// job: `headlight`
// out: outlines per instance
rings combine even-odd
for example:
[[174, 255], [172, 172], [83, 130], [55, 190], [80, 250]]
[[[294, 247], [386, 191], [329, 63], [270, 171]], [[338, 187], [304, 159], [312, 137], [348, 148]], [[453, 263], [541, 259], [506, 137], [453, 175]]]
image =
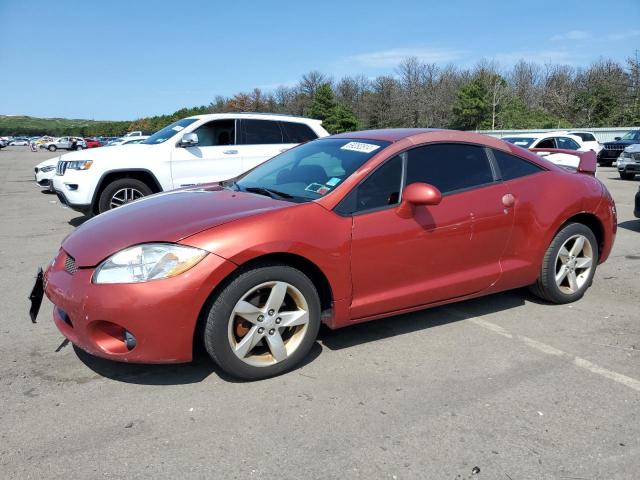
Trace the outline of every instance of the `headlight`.
[[40, 172], [44, 172], [44, 173], [52, 171], [56, 169], [56, 166], [50, 165], [49, 166], [45, 166], [39, 169]]
[[86, 161], [69, 161], [67, 165], [67, 169], [80, 170], [88, 170], [91, 166], [93, 162], [94, 161], [88, 160], [84, 160]]
[[150, 243], [127, 248], [116, 253], [100, 264], [93, 276], [92, 283], [101, 284], [124, 283], [136, 283], [173, 277], [190, 269], [202, 260], [208, 252], [194, 247], [165, 243]]

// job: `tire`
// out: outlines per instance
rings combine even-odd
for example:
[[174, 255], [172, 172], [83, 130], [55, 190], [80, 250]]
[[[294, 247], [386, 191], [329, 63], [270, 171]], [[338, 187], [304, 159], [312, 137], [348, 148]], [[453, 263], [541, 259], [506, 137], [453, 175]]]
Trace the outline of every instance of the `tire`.
[[46, 148], [51, 152], [55, 152], [57, 149], [58, 148], [54, 145], [50, 145], [50, 146]]
[[[233, 377], [245, 380], [256, 380], [277, 376], [298, 366], [310, 351], [317, 337], [320, 324], [320, 300], [315, 286], [304, 273], [292, 267], [280, 264], [266, 264], [238, 274], [226, 284], [210, 305], [203, 331], [203, 343], [208, 354], [219, 367]], [[277, 288], [285, 288], [284, 301], [268, 304]], [[245, 352], [241, 354], [243, 339], [247, 345], [249, 340], [254, 340]], [[276, 325], [292, 322], [295, 326], [285, 327]], [[244, 309], [242, 318], [236, 311]], [[278, 304], [274, 312], [268, 308]], [[276, 358], [277, 351], [282, 358]], [[306, 320], [303, 314], [306, 308]]]
[[[153, 193], [150, 187], [145, 183], [139, 180], [130, 178], [123, 178], [109, 183], [103, 190], [100, 195], [98, 203], [98, 211], [101, 213], [116, 208], [115, 203], [119, 203], [119, 206], [142, 197], [149, 195]], [[115, 200], [116, 196], [124, 201], [120, 202]]]
[[635, 173], [633, 172], [619, 172], [620, 178], [624, 180], [633, 180], [635, 177]]
[[79, 145], [76, 147], [76, 151], [84, 150], [83, 149], [83, 147]]
[[[529, 287], [532, 293], [542, 299], [552, 303], [561, 304], [573, 302], [581, 298], [592, 283], [593, 278], [598, 262], [598, 246], [596, 238], [591, 229], [580, 223], [568, 223], [556, 235], [549, 246], [544, 256], [539, 278], [535, 284]], [[583, 241], [583, 248], [574, 253], [575, 241], [580, 237]], [[556, 274], [565, 273], [560, 284], [556, 280]], [[589, 268], [580, 267], [586, 263], [584, 259], [590, 259]], [[561, 254], [562, 247], [566, 248], [566, 252]], [[571, 285], [572, 276], [575, 283]]]

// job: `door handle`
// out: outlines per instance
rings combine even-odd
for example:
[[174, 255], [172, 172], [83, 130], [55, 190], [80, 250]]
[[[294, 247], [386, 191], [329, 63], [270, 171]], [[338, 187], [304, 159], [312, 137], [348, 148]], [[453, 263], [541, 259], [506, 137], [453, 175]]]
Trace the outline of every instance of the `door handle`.
[[504, 195], [503, 194], [502, 201], [503, 206], [508, 208], [512, 207], [515, 203], [515, 198], [513, 194], [509, 193]]
[[227, 150], [223, 151], [223, 153], [228, 155], [237, 154], [238, 152], [238, 150], [233, 150], [233, 149], [231, 150]]

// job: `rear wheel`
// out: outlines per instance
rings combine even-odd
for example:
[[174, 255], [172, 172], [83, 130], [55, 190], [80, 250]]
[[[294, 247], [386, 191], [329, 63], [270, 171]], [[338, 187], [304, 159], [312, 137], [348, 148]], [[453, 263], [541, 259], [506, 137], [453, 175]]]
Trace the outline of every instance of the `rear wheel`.
[[620, 178], [624, 180], [633, 180], [635, 177], [635, 173], [631, 172], [627, 172], [621, 171], [620, 173], [619, 171]]
[[239, 275], [222, 290], [213, 303], [208, 313], [204, 330], [204, 345], [211, 358], [227, 373], [235, 377], [247, 380], [256, 380], [281, 374], [299, 365], [314, 344], [320, 325], [320, 301], [315, 287], [309, 278], [299, 270], [285, 265], [268, 265], [247, 271]]
[[539, 278], [535, 284], [531, 286], [531, 291], [537, 296], [550, 302], [559, 304], [572, 302], [581, 298], [591, 284], [598, 261], [598, 248], [595, 236], [587, 226], [579, 223], [569, 223], [556, 234], [545, 254]]
[[147, 184], [139, 180], [130, 178], [124, 178], [112, 182], [106, 186], [100, 195], [98, 208], [100, 213], [116, 208], [153, 193]]

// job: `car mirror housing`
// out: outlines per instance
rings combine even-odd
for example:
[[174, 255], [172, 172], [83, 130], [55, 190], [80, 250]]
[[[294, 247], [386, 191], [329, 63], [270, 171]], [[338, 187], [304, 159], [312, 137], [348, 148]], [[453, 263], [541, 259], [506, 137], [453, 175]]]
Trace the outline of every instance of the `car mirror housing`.
[[424, 183], [412, 183], [404, 188], [402, 195], [402, 201], [398, 210], [398, 214], [403, 218], [408, 218], [412, 216], [414, 207], [417, 206], [438, 205], [442, 199], [442, 194], [435, 186]]
[[621, 139], [621, 137], [617, 136], [615, 137], [614, 138], [615, 141], [620, 141]]
[[185, 133], [182, 137], [181, 141], [180, 142], [180, 146], [185, 148], [187, 147], [191, 147], [197, 145], [199, 142], [198, 136], [196, 133], [190, 132], [192, 133]]

